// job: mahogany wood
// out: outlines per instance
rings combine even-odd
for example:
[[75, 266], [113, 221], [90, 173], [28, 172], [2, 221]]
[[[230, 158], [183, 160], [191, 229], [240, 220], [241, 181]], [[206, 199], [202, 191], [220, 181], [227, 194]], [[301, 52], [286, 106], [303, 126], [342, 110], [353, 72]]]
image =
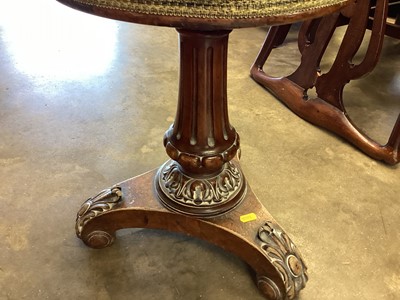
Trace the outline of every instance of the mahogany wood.
[[157, 15], [146, 15], [85, 4], [71, 0], [58, 0], [68, 6], [103, 17], [144, 24], [177, 27], [180, 41], [180, 73], [178, 107], [174, 124], [165, 132], [164, 145], [171, 159], [157, 170], [128, 180], [101, 192], [85, 201], [77, 214], [76, 233], [88, 246], [95, 248], [107, 247], [113, 243], [116, 231], [123, 228], [156, 228], [184, 233], [207, 240], [237, 255], [247, 262], [256, 271], [258, 288], [267, 299], [295, 299], [307, 281], [307, 269], [295, 245], [257, 199], [247, 184], [236, 157], [240, 146], [239, 136], [229, 121], [227, 105], [227, 53], [229, 32], [234, 28], [279, 23], [288, 23], [334, 12], [347, 3], [285, 16], [256, 19], [244, 18], [240, 20], [172, 17]]
[[89, 246], [95, 248], [103, 248], [111, 245], [115, 238], [115, 231], [124, 228], [154, 228], [186, 233], [206, 240], [239, 256], [254, 269], [259, 290], [268, 299], [295, 299], [307, 282], [307, 268], [293, 242], [255, 197], [247, 183], [236, 158], [240, 145], [239, 136], [229, 121], [227, 105], [227, 49], [230, 30], [203, 31], [178, 29], [180, 41], [180, 71], [178, 105], [175, 121], [164, 135], [164, 146], [171, 159], [157, 170], [125, 181], [90, 198], [83, 203], [77, 215], [76, 234]]
[[[95, 248], [101, 248], [109, 246], [114, 242], [116, 230], [127, 228], [143, 228], [162, 229], [187, 234], [210, 242], [236, 255], [248, 263], [257, 274], [257, 285], [267, 299], [294, 299], [305, 285], [307, 278], [307, 269], [296, 247], [287, 235], [258, 200], [248, 186], [244, 202], [235, 209], [218, 217], [206, 218], [194, 218], [185, 214], [178, 214], [169, 210], [158, 201], [154, 191], [148, 187], [152, 186], [158, 170], [155, 170], [130, 179], [102, 192], [98, 196], [88, 199], [82, 206], [77, 219], [77, 235], [89, 246]], [[253, 217], [243, 220], [250, 213]]]
[[[239, 168], [229, 163], [235, 156], [239, 147], [239, 136], [229, 121], [227, 103], [227, 58], [229, 30], [219, 31], [192, 31], [179, 29], [181, 61], [178, 106], [175, 122], [165, 134], [164, 143], [168, 155], [175, 161], [163, 167], [159, 172], [157, 188], [161, 200], [170, 208], [179, 212], [200, 216], [218, 215], [231, 209], [238, 205], [243, 198], [245, 191], [244, 177]], [[173, 186], [170, 180], [174, 180]]]
[[[282, 41], [282, 36], [286, 34], [287, 28], [280, 26], [270, 28], [265, 41], [250, 71], [252, 78], [270, 91], [294, 112], [305, 120], [329, 130], [341, 136], [373, 158], [393, 165], [398, 163], [400, 159], [400, 113], [387, 143], [382, 145], [373, 140], [354, 124], [346, 112], [343, 102], [343, 88], [349, 81], [357, 79], [371, 72], [378, 62], [385, 33], [388, 8], [388, 0], [377, 1], [374, 11], [371, 36], [365, 56], [361, 63], [356, 66], [352, 61], [360, 46], [368, 26], [371, 3], [367, 1], [359, 1], [337, 13], [304, 22], [299, 33], [299, 49], [302, 55], [300, 65], [293, 74], [285, 77], [277, 78], [267, 75], [263, 70], [267, 59], [275, 45], [278, 41]], [[337, 26], [344, 23], [349, 23], [335, 60], [327, 73], [321, 75], [319, 67], [322, 58], [333, 33]], [[308, 89], [316, 89], [317, 97], [309, 96]]]

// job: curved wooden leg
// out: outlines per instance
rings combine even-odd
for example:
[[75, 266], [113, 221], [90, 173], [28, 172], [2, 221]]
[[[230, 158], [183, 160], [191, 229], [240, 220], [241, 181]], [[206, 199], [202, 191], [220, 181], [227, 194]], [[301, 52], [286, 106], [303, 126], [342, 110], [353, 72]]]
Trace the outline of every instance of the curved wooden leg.
[[307, 282], [307, 269], [296, 247], [287, 235], [258, 200], [248, 186], [247, 193], [242, 203], [235, 209], [219, 217], [201, 218], [195, 218], [188, 215], [176, 213], [164, 207], [155, 189], [148, 188], [155, 184], [157, 169], [140, 176], [130, 179], [102, 192], [98, 195], [85, 201], [78, 215], [76, 224], [77, 234], [90, 248], [103, 248], [111, 245], [114, 240], [116, 231], [125, 228], [142, 228], [161, 229], [190, 235], [210, 242], [238, 256], [250, 265], [257, 275], [257, 283], [260, 290], [267, 299], [294, 299]]
[[[387, 0], [378, 2], [375, 12], [371, 38], [363, 61], [357, 65], [353, 64], [352, 60], [359, 48], [366, 29], [370, 3], [366, 1], [357, 2], [352, 9], [347, 8], [345, 14], [350, 21], [335, 61], [329, 71], [323, 75], [319, 74], [319, 64], [331, 36], [339, 20], [337, 15], [326, 16], [316, 22], [317, 29], [309, 21], [306, 27], [312, 30], [301, 30], [299, 40], [299, 45], [302, 55], [300, 66], [293, 74], [282, 78], [276, 78], [269, 76], [263, 71], [263, 67], [272, 49], [270, 45], [274, 43], [274, 36], [268, 36], [256, 60], [251, 69], [251, 77], [270, 91], [300, 117], [312, 123], [327, 129], [343, 137], [371, 157], [393, 165], [400, 161], [400, 114], [395, 124], [387, 144], [382, 145], [373, 140], [354, 124], [348, 115], [343, 104], [343, 88], [351, 80], [357, 79], [368, 73], [376, 66], [382, 46], [385, 30], [387, 11]], [[309, 97], [308, 90], [315, 87], [318, 97]], [[312, 31], [312, 40], [305, 35]]]

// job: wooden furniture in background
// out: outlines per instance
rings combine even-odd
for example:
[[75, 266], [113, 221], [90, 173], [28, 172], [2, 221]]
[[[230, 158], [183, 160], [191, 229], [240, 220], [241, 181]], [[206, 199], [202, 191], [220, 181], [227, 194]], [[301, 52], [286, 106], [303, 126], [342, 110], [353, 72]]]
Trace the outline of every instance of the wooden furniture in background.
[[[374, 1], [365, 0], [355, 2], [341, 11], [323, 17], [305, 21], [302, 25], [299, 33], [298, 44], [301, 55], [301, 62], [297, 69], [290, 75], [286, 77], [277, 78], [267, 75], [264, 70], [264, 66], [272, 50], [283, 42], [291, 26], [287, 25], [271, 27], [267, 35], [264, 43], [250, 71], [253, 79], [271, 92], [301, 118], [331, 131], [341, 136], [373, 158], [394, 165], [400, 161], [400, 113], [397, 119], [387, 143], [383, 146], [372, 139], [354, 124], [348, 115], [343, 103], [343, 90], [346, 84], [367, 74], [373, 70], [378, 62], [385, 34], [400, 39], [400, 29], [398, 13], [399, 2], [395, 1], [381, 0]], [[344, 24], [348, 24], [346, 31], [337, 54], [336, 58], [328, 72], [321, 74], [320, 65], [321, 60], [336, 28]], [[359, 64], [353, 64], [353, 59], [360, 47], [367, 29], [372, 31], [364, 58]], [[395, 22], [388, 22], [388, 7], [397, 18]], [[316, 97], [310, 95], [309, 91], [315, 88]]]

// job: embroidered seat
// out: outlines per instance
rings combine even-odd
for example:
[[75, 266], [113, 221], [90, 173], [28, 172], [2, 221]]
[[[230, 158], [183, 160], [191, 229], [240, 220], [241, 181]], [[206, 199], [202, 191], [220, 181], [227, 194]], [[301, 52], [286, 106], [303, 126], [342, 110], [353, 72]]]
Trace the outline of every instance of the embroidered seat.
[[60, 2], [87, 12], [115, 19], [131, 22], [164, 26], [169, 26], [182, 28], [198, 26], [205, 28], [227, 28], [250, 27], [275, 24], [290, 23], [301, 20], [328, 14], [349, 2], [348, 0], [230, 0], [149, 0], [58, 0]]

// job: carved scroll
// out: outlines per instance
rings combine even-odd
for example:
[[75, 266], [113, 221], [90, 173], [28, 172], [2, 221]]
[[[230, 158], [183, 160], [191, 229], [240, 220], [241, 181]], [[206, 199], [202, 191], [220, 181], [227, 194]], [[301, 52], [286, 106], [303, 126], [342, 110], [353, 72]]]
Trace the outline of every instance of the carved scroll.
[[261, 247], [265, 252], [268, 258], [280, 274], [286, 289], [286, 296], [280, 294], [279, 290], [268, 277], [260, 276], [258, 279], [258, 284], [267, 285], [269, 290], [271, 290], [274, 295], [275, 299], [295, 299], [299, 293], [301, 289], [303, 289], [308, 279], [307, 268], [299, 252], [294, 244], [285, 232], [276, 224], [267, 221], [258, 231], [258, 237]]
[[101, 215], [109, 211], [121, 201], [122, 196], [122, 192], [120, 187], [113, 187], [102, 191], [97, 195], [85, 201], [82, 205], [77, 215], [76, 226], [76, 233], [78, 237], [82, 238], [82, 230], [86, 223], [97, 216]]

